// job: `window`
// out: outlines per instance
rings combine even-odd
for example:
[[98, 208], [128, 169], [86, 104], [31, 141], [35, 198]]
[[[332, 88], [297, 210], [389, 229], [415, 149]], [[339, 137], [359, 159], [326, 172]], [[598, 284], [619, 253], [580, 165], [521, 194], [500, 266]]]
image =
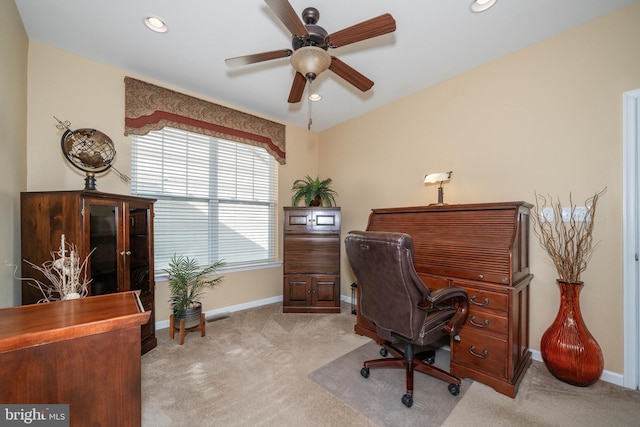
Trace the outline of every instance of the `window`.
[[156, 199], [154, 224], [155, 272], [161, 272], [175, 253], [197, 259], [200, 265], [207, 265], [220, 259], [224, 260], [228, 268], [256, 265], [275, 261], [275, 219], [277, 215], [277, 161], [263, 148], [166, 127], [142, 136], [132, 136], [132, 194]]

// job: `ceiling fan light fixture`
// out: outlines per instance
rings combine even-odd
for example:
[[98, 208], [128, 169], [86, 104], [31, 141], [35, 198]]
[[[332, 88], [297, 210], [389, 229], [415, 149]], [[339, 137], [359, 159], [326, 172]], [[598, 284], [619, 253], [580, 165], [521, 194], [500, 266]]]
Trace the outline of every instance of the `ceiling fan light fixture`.
[[144, 25], [151, 30], [158, 33], [165, 33], [168, 31], [168, 27], [162, 19], [153, 16], [149, 16], [144, 19]]
[[477, 13], [485, 11], [492, 7], [497, 1], [498, 0], [474, 0], [470, 7], [472, 11]]
[[294, 51], [291, 57], [291, 63], [294, 69], [309, 80], [313, 80], [321, 73], [327, 69], [331, 64], [331, 56], [324, 49], [314, 46], [304, 46]]
[[313, 93], [308, 96], [308, 99], [313, 102], [317, 102], [321, 100], [322, 98], [323, 97], [319, 94], [317, 93]]

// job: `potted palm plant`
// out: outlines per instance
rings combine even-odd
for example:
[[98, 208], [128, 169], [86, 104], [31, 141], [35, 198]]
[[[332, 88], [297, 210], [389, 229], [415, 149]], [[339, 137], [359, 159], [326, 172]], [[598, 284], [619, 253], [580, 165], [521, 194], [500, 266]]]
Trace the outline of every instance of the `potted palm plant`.
[[169, 275], [169, 283], [170, 297], [169, 301], [173, 315], [174, 323], [173, 327], [179, 328], [181, 319], [185, 318], [185, 328], [191, 328], [200, 324], [202, 310], [202, 306], [199, 300], [203, 293], [204, 289], [213, 287], [221, 283], [223, 276], [211, 277], [217, 270], [224, 266], [224, 262], [220, 260], [204, 268], [200, 267], [197, 260], [180, 255], [174, 255], [170, 261], [167, 269], [163, 270]]
[[305, 207], [314, 206], [333, 206], [336, 204], [335, 197], [338, 194], [331, 188], [332, 178], [327, 178], [321, 181], [318, 176], [314, 179], [308, 175], [303, 179], [299, 179], [293, 182], [292, 190], [294, 193], [292, 197], [292, 205], [296, 206], [300, 200], [304, 199]]

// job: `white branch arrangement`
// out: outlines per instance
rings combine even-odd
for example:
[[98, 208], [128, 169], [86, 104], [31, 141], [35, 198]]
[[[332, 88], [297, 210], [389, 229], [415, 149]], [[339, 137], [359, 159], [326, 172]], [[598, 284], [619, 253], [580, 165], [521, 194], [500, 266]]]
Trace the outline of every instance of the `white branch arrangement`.
[[[569, 206], [564, 208], [559, 199], [555, 202], [551, 196], [546, 197], [536, 193], [536, 205], [532, 217], [534, 224], [534, 231], [539, 240], [542, 247], [547, 253], [558, 274], [558, 279], [563, 282], [574, 283], [581, 283], [581, 273], [585, 271], [588, 263], [598, 243], [593, 244], [593, 233], [597, 202], [599, 198], [606, 192], [606, 188], [585, 200], [586, 214], [581, 218], [577, 218], [575, 205], [570, 194], [569, 199]], [[548, 207], [552, 207], [554, 220], [547, 218], [544, 211]], [[563, 220], [563, 209], [568, 216], [568, 220]]]
[[20, 278], [20, 280], [26, 281], [32, 286], [40, 290], [44, 297], [37, 303], [80, 298], [88, 296], [88, 286], [92, 280], [87, 278], [87, 266], [89, 258], [95, 249], [90, 252], [81, 264], [80, 259], [76, 245], [65, 242], [65, 236], [63, 233], [61, 240], [59, 251], [55, 252], [51, 252], [52, 260], [44, 262], [41, 267], [27, 260], [23, 260], [35, 269], [39, 271], [49, 280], [50, 284], [46, 284], [38, 280], [31, 278]]

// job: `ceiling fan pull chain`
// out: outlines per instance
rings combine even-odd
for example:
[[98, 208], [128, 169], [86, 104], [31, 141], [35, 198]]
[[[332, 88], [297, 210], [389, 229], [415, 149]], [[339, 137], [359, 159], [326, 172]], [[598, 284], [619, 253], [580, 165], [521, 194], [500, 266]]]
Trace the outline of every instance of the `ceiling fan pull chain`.
[[311, 128], [312, 122], [312, 104], [311, 97], [310, 97], [313, 92], [312, 91], [312, 80], [309, 80], [308, 89], [308, 94], [307, 98], [308, 106], [308, 130], [312, 129]]

